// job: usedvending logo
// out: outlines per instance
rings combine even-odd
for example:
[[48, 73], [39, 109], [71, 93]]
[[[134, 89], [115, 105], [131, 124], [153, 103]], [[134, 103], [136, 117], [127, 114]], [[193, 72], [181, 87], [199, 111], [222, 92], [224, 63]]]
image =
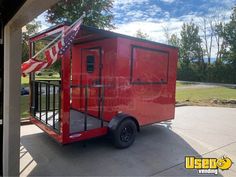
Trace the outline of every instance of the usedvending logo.
[[197, 158], [193, 156], [186, 156], [185, 159], [185, 168], [188, 169], [194, 169], [198, 170], [198, 173], [201, 174], [218, 174], [219, 169], [223, 171], [223, 170], [227, 170], [231, 167], [233, 162], [232, 161], [229, 157], [224, 156], [219, 158]]

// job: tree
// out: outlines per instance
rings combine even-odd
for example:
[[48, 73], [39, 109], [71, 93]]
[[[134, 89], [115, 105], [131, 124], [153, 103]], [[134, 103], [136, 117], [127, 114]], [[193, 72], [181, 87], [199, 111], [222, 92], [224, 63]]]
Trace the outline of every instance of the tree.
[[166, 25], [162, 27], [166, 41], [167, 44], [172, 45], [176, 47], [179, 47], [180, 45], [180, 40], [177, 35], [178, 34], [171, 34], [171, 32], [170, 28]]
[[145, 39], [150, 39], [149, 35], [148, 34], [143, 32], [139, 29], [136, 31], [136, 35], [134, 35], [138, 38]]
[[200, 81], [204, 79], [205, 77], [205, 66], [203, 58], [203, 50], [201, 45], [202, 41], [199, 35], [199, 27], [195, 24], [192, 22], [188, 23], [184, 23], [180, 34], [181, 35], [179, 51], [179, 56], [180, 60], [179, 61], [178, 74], [178, 78], [180, 78], [184, 80], [191, 80]]
[[76, 20], [85, 13], [87, 15], [85, 16], [83, 24], [100, 28], [104, 29], [105, 28], [115, 28], [112, 24], [112, 22], [113, 16], [111, 12], [111, 8], [113, 7], [113, 0], [60, 0], [57, 4], [50, 9], [48, 11], [46, 16], [49, 23], [53, 23], [56, 24], [61, 23], [65, 21], [69, 22], [73, 22]]
[[[47, 11], [47, 15], [46, 16], [47, 20], [49, 23], [58, 24], [66, 21], [72, 23], [84, 14], [86, 15], [83, 20], [83, 24], [90, 26], [91, 26], [104, 29], [105, 28], [114, 28], [113, 24], [112, 23], [113, 16], [111, 12], [111, 8], [113, 7], [113, 0], [60, 0], [57, 4]], [[56, 71], [60, 72], [61, 65], [61, 61], [58, 61], [52, 65], [51, 68]]]
[[223, 51], [224, 51], [226, 46], [225, 45], [225, 41], [222, 35], [224, 30], [225, 22], [227, 19], [227, 17], [225, 13], [224, 14], [224, 9], [220, 8], [214, 10], [212, 18], [213, 22], [213, 30], [214, 34], [213, 35], [215, 40], [217, 52], [216, 55], [216, 62], [221, 62]]
[[236, 84], [236, 5], [233, 9], [232, 16], [231, 14], [230, 20], [229, 22], [225, 24], [222, 34], [223, 37], [225, 42], [226, 47], [225, 48], [223, 52], [223, 58], [226, 63], [229, 64], [233, 72], [233, 82], [235, 82]]
[[[236, 18], [236, 6], [235, 6], [229, 21], [225, 23], [225, 16], [214, 14], [210, 17], [206, 17], [205, 21], [201, 22], [202, 41], [199, 35], [199, 27], [191, 22], [183, 25], [181, 33], [180, 47], [180, 59], [178, 65], [178, 79], [185, 80], [203, 81], [212, 82], [232, 83], [236, 84]], [[211, 55], [211, 51], [214, 46], [214, 41], [215, 39], [217, 52], [216, 61], [214, 63], [210, 61]], [[203, 55], [207, 55], [208, 59], [208, 66], [203, 61]], [[203, 53], [203, 48], [205, 49], [205, 53]], [[197, 60], [199, 62], [194, 62]]]
[[227, 77], [228, 81], [232, 83], [236, 83], [236, 41], [236, 5], [233, 9], [233, 11], [230, 17], [230, 21], [224, 25], [223, 30], [221, 33], [221, 34], [224, 39], [224, 44], [225, 46], [223, 51], [222, 52], [222, 58], [227, 68], [227, 73], [228, 71]]
[[[23, 62], [29, 59], [29, 47], [28, 42], [30, 35], [34, 34], [38, 32], [41, 26], [41, 23], [37, 21], [33, 21], [29, 23], [24, 27], [23, 26], [22, 39], [22, 62]], [[38, 45], [37, 48], [40, 48], [41, 46], [42, 45]]]
[[166, 41], [167, 44], [170, 44], [170, 39], [171, 37], [170, 28], [166, 25], [162, 27]]
[[172, 34], [170, 37], [169, 42], [168, 40], [168, 44], [172, 45], [176, 47], [180, 47], [180, 40], [176, 34]]
[[213, 20], [209, 17], [203, 17], [202, 20], [201, 29], [203, 33], [203, 40], [202, 40], [204, 47], [205, 50], [204, 51], [207, 57], [208, 61], [208, 65], [210, 65], [211, 61], [212, 49], [213, 41], [214, 31], [214, 27]]
[[[204, 51], [206, 56], [208, 60], [208, 65], [210, 65], [211, 61], [212, 53], [212, 49], [215, 48], [216, 48], [217, 52], [216, 53], [216, 61], [217, 61], [221, 58], [221, 54], [224, 47], [224, 41], [222, 37], [221, 38], [221, 33], [224, 25], [224, 21], [226, 21], [226, 16], [224, 12], [224, 9], [220, 7], [220, 8], [215, 9], [213, 10], [209, 9], [211, 15], [206, 16], [202, 17], [199, 24], [201, 31], [202, 36], [202, 40]], [[216, 43], [216, 47], [215, 45]]]
[[217, 47], [216, 60], [218, 62], [222, 59], [222, 55], [224, 50], [225, 50], [226, 47], [223, 33], [224, 33], [224, 28], [225, 24], [222, 22], [217, 22], [219, 23], [215, 24], [214, 35]]
[[193, 61], [198, 61], [198, 65], [199, 64], [203, 63], [203, 50], [201, 44], [202, 41], [199, 35], [199, 27], [197, 26], [192, 22], [188, 23], [184, 23], [182, 27], [181, 33], [180, 48], [180, 59], [181, 59], [186, 63], [195, 62]]

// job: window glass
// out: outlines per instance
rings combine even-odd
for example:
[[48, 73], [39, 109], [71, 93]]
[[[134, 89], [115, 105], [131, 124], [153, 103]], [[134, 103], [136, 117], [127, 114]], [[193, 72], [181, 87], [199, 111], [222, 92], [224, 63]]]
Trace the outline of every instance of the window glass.
[[88, 73], [92, 73], [94, 71], [94, 67], [95, 57], [92, 55], [88, 55], [87, 58], [87, 71]]

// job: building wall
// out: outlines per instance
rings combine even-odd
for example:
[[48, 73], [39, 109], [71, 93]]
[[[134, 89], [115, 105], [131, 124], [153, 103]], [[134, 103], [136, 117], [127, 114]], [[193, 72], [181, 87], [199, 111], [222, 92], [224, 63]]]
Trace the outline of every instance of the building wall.
[[[1, 146], [3, 150], [3, 156], [1, 159], [3, 163], [3, 176], [19, 176], [19, 170], [20, 128], [20, 89], [21, 73], [20, 69], [21, 63], [21, 29], [24, 25], [32, 20], [36, 17], [41, 13], [57, 2], [59, 0], [53, 0], [41, 1], [35, 0], [21, 1], [9, 0], [2, 0], [0, 3], [0, 9], [6, 10], [7, 13], [0, 14], [0, 23], [4, 22], [4, 46], [0, 45], [0, 58], [2, 63], [0, 63], [0, 78], [4, 75], [2, 83], [4, 83], [0, 88], [4, 88], [4, 92], [0, 92], [0, 98], [1, 106], [3, 102], [3, 131], [3, 142], [1, 142]], [[15, 7], [15, 10], [12, 10], [12, 7]], [[23, 4], [18, 4], [19, 1]], [[7, 17], [3, 16], [7, 14]], [[1, 96], [3, 95], [3, 101]]]
[[3, 175], [2, 168], [2, 154], [3, 156], [2, 150], [3, 146], [2, 148], [3, 140], [3, 123], [2, 125], [3, 117], [3, 60], [4, 62], [3, 55], [3, 48], [4, 50], [3, 41], [3, 22], [0, 22], [0, 136], [1, 134], [0, 139], [0, 146], [1, 144], [0, 153], [0, 161], [1, 159], [0, 165], [1, 163], [0, 168], [0, 176]]

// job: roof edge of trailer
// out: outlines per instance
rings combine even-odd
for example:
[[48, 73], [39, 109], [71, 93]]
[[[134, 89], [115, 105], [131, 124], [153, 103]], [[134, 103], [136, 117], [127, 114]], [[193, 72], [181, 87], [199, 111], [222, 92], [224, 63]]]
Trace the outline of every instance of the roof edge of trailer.
[[62, 22], [64, 23], [57, 24], [43, 30], [34, 34], [30, 35], [29, 38], [30, 39], [34, 38], [43, 34], [43, 33], [47, 33], [47, 32], [55, 30], [57, 28], [64, 26], [70, 26], [71, 23], [66, 22]]
[[[99, 29], [95, 27], [85, 25], [81, 25], [81, 29], [89, 30], [89, 31], [106, 35], [109, 37], [118, 37], [130, 39], [136, 40], [144, 42], [146, 42], [158, 45], [169, 47], [178, 49], [179, 48], [171, 45], [161, 43], [154, 41], [149, 40], [135, 37], [127, 35], [114, 32], [102, 29]], [[48, 28], [30, 36], [30, 39], [32, 39], [38, 36], [53, 30], [63, 26], [70, 26], [71, 23], [67, 22], [63, 22], [63, 23], [58, 24]]]
[[118, 37], [130, 39], [136, 40], [144, 42], [152, 43], [153, 44], [160, 45], [173, 48], [177, 49], [179, 48], [171, 45], [161, 43], [154, 41], [149, 40], [140, 38], [127, 35], [114, 32], [102, 29], [99, 29], [91, 26], [83, 25], [82, 24], [81, 29], [84, 29], [89, 30], [89, 31], [98, 33], [108, 35], [108, 37]]

